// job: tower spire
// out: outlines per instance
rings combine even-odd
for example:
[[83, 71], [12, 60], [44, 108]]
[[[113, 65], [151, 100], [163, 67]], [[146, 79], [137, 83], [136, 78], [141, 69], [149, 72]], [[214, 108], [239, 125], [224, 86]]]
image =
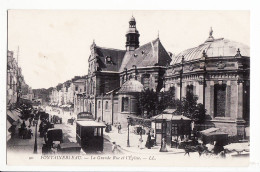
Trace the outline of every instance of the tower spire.
[[127, 32], [126, 35], [126, 50], [129, 51], [133, 51], [137, 48], [139, 47], [139, 37], [140, 35], [137, 29], [136, 28], [136, 21], [134, 17], [132, 16], [130, 19], [129, 23], [129, 27]]

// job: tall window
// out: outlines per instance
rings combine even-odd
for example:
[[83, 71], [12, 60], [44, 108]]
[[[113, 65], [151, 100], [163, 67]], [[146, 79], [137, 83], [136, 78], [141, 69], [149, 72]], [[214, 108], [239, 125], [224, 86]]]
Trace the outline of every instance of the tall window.
[[226, 84], [215, 84], [214, 87], [214, 116], [217, 117], [225, 117], [225, 113], [226, 99]]
[[91, 79], [90, 84], [90, 94], [92, 94], [93, 88], [93, 84]]
[[89, 112], [92, 113], [92, 104], [90, 102], [89, 107]]
[[144, 87], [145, 88], [149, 88], [150, 80], [150, 74], [143, 74], [142, 77], [142, 83]]
[[108, 110], [108, 101], [106, 101], [105, 104], [105, 109]]
[[186, 90], [186, 95], [191, 94], [193, 94], [193, 89], [194, 89], [193, 85], [187, 85]]
[[174, 98], [172, 99], [175, 99], [175, 87], [173, 85], [172, 87], [170, 87], [169, 91], [170, 95]]
[[92, 94], [94, 94], [95, 90], [95, 81], [93, 81], [92, 88]]
[[101, 101], [98, 101], [98, 109], [102, 108], [101, 107]]
[[122, 112], [130, 111], [129, 110], [129, 98], [127, 97], [123, 97], [122, 100]]
[[87, 82], [86, 89], [87, 94], [89, 94], [89, 82]]
[[78, 91], [78, 86], [77, 87], [76, 85], [75, 90]]

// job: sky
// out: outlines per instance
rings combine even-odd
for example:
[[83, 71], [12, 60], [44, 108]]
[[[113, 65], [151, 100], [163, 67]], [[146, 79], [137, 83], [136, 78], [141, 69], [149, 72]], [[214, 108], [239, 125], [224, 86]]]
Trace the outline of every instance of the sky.
[[88, 70], [88, 58], [90, 55], [90, 47], [94, 39], [98, 46], [125, 50], [125, 35], [128, 28], [128, 22], [132, 15], [136, 18], [137, 28], [140, 34], [140, 46], [157, 38], [158, 34], [163, 45], [167, 51], [177, 54], [186, 49], [200, 45], [208, 38], [210, 27], [213, 27], [213, 38], [224, 38], [245, 44], [250, 46], [250, 15], [249, 11], [131, 11], [71, 10], [9, 10], [8, 15], [8, 50], [14, 51], [16, 58], [19, 45], [18, 62], [21, 67], [26, 83], [34, 89], [39, 88], [46, 88], [53, 87], [76, 76], [86, 75]]

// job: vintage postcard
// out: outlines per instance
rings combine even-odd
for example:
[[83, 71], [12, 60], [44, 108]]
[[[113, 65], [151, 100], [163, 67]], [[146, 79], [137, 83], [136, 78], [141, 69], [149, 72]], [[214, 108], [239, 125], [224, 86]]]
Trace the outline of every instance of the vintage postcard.
[[112, 166], [189, 167], [193, 166], [202, 167], [249, 167], [251, 149], [250, 142], [250, 11], [212, 11], [150, 10], [22, 10], [8, 9], [7, 14], [7, 38], [6, 77], [6, 157], [8, 166], [22, 165], [75, 166]]

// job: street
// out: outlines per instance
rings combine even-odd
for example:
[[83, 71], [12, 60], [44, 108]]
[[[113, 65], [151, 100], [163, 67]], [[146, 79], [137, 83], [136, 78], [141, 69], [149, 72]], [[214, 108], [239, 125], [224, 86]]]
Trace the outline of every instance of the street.
[[[77, 142], [76, 139], [76, 124], [75, 121], [73, 125], [67, 124], [67, 120], [71, 118], [72, 117], [76, 117], [74, 114], [70, 115], [70, 113], [65, 111], [60, 113], [50, 110], [53, 108], [49, 107], [46, 107], [45, 111], [51, 115], [56, 115], [62, 118], [62, 124], [56, 124], [55, 123], [54, 128], [62, 129], [63, 133], [63, 142], [66, 143], [73, 142]], [[11, 152], [20, 153], [33, 153], [34, 149], [35, 139], [35, 126], [31, 126], [32, 131], [33, 135], [31, 139], [22, 139], [18, 137], [18, 134], [13, 138], [10, 139], [7, 144], [7, 150]], [[104, 148], [103, 152], [91, 152], [82, 150], [81, 153], [84, 154], [112, 154], [112, 144], [108, 139], [104, 139]], [[39, 155], [42, 151], [42, 146], [45, 142], [44, 143], [44, 138], [41, 138], [39, 132], [38, 133], [39, 127], [40, 122], [39, 120], [37, 131], [37, 152]], [[26, 126], [28, 126], [30, 122], [26, 121]]]
[[[143, 135], [143, 142], [141, 148], [138, 141], [140, 137], [132, 132], [133, 128], [131, 125], [130, 130], [130, 136], [129, 134], [130, 142], [130, 147], [127, 146], [127, 129], [123, 128], [120, 134], [118, 132], [116, 127], [112, 126], [112, 131], [108, 132], [104, 132], [104, 146], [103, 151], [88, 151], [81, 149], [80, 155], [88, 155], [97, 154], [99, 155], [112, 154], [112, 142], [116, 142], [119, 151], [116, 153], [123, 154], [131, 154], [135, 155], [137, 153], [141, 155], [146, 155], [165, 156], [174, 158], [183, 157], [188, 158], [215, 159], [220, 157], [215, 156], [211, 156], [203, 155], [201, 158], [197, 152], [191, 152], [185, 156], [185, 152], [183, 149], [179, 149], [167, 147], [167, 152], [160, 152], [160, 146], [154, 146], [150, 149], [145, 148], [145, 143], [147, 139], [147, 135]], [[56, 115], [62, 118], [62, 124], [55, 124], [53, 128], [62, 129], [63, 135], [63, 142], [66, 143], [72, 142], [76, 142], [76, 122], [73, 123], [73, 125], [67, 123], [67, 120], [73, 117], [77, 118], [76, 115], [67, 111], [63, 111], [63, 110], [59, 108], [60, 112], [52, 110], [52, 107], [45, 107], [45, 111], [51, 115]], [[33, 135], [31, 139], [21, 139], [17, 135], [9, 140], [7, 144], [7, 150], [14, 153], [27, 153], [31, 154], [34, 152], [35, 136], [35, 126], [32, 126]], [[37, 130], [37, 153], [40, 154], [42, 153], [42, 147], [45, 142], [43, 138], [39, 137], [39, 133]], [[30, 122], [26, 121], [26, 125], [28, 126]], [[227, 158], [231, 157], [231, 154], [226, 157]], [[37, 126], [39, 127], [40, 121]]]
[[[62, 118], [62, 124], [55, 124], [55, 126], [53, 127], [57, 128], [62, 129], [63, 133], [64, 144], [65, 143], [72, 142], [77, 142], [76, 139], [76, 122], [73, 123], [73, 125], [67, 123], [67, 120], [73, 117], [77, 118], [76, 117], [76, 115], [72, 113], [72, 115], [70, 115], [70, 112], [66, 111], [64, 111], [60, 109], [60, 113], [50, 110], [53, 108], [49, 107], [46, 107], [46, 112], [50, 114], [51, 115], [56, 115]], [[90, 154], [96, 154], [94, 153], [103, 154], [111, 154], [112, 152], [112, 144], [108, 139], [104, 139], [104, 148], [103, 152], [93, 152], [85, 151], [85, 153]]]

